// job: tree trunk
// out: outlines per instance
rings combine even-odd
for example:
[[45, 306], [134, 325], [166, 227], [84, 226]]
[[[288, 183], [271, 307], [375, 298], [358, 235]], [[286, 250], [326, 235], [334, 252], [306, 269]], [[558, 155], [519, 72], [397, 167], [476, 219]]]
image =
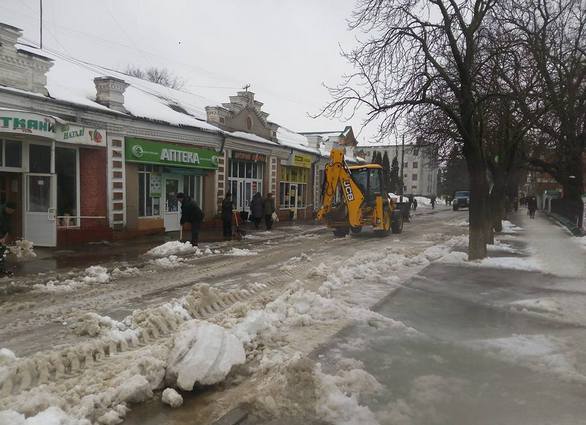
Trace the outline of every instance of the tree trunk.
[[[563, 189], [563, 196], [565, 200], [570, 208], [569, 213], [573, 222], [580, 228], [583, 226], [583, 213], [584, 205], [582, 201], [583, 182], [583, 171], [582, 150], [581, 145], [579, 148], [573, 149], [567, 154], [567, 167], [566, 172], [561, 182]], [[576, 140], [573, 145], [577, 147], [580, 146]]]
[[468, 259], [472, 260], [485, 258], [487, 254], [486, 243], [488, 234], [487, 230], [488, 216], [488, 183], [486, 175], [486, 167], [481, 157], [476, 157], [469, 155], [467, 159], [468, 168], [470, 179], [470, 197], [469, 220], [469, 238]]

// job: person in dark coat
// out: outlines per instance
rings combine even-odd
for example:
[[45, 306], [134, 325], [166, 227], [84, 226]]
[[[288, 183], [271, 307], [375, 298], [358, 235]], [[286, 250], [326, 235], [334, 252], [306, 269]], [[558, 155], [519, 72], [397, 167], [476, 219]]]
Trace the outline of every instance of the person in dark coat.
[[271, 230], [273, 222], [273, 218], [272, 216], [275, 211], [275, 203], [273, 198], [272, 197], [272, 193], [268, 193], [267, 196], [264, 201], [264, 213], [266, 229]]
[[434, 195], [432, 195], [430, 199], [430, 201], [432, 209], [436, 208], [435, 207], [436, 201], [436, 196]]
[[264, 214], [264, 209], [263, 200], [259, 191], [253, 197], [250, 203], [250, 207], [252, 220], [257, 230]]
[[233, 204], [230, 191], [228, 192], [225, 197], [222, 203], [222, 210], [223, 232], [223, 236], [226, 238], [231, 238], [232, 234], [232, 226]]
[[417, 199], [413, 198], [413, 210], [415, 211], [417, 209], [418, 203], [417, 204]]
[[11, 222], [10, 218], [14, 213], [16, 209], [16, 204], [12, 202], [8, 202], [5, 204], [0, 206], [0, 277], [8, 275], [12, 275], [6, 270], [6, 264], [7, 244], [11, 237]]
[[536, 197], [533, 196], [529, 198], [527, 202], [528, 212], [531, 219], [534, 219], [535, 217], [535, 213], [537, 209], [537, 202]]
[[199, 236], [199, 232], [204, 215], [201, 209], [193, 199], [181, 192], [177, 193], [176, 197], [181, 203], [181, 215], [180, 222], [181, 226], [186, 223], [191, 223], [191, 237], [190, 241], [193, 246], [198, 246]]

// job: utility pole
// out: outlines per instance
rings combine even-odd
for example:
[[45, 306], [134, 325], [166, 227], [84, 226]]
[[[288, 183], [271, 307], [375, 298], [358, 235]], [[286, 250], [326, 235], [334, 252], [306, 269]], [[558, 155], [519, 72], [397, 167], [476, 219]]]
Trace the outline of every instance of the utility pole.
[[40, 38], [39, 36], [40, 43], [40, 47], [42, 50], [43, 46], [43, 0], [40, 0]]
[[403, 202], [404, 184], [405, 184], [403, 171], [404, 163], [404, 152], [405, 140], [405, 136], [403, 133], [402, 138], [402, 149], [400, 173], [401, 173], [400, 178], [400, 186], [401, 184], [400, 191], [400, 200], [401, 204]]

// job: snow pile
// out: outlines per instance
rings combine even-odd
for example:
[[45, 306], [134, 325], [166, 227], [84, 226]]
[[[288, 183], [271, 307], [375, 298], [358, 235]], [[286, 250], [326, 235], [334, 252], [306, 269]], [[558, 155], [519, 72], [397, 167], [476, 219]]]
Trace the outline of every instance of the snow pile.
[[189, 242], [171, 241], [150, 249], [152, 250], [147, 251], [145, 255], [152, 257], [167, 257], [171, 255], [188, 254], [195, 253], [200, 250]]
[[158, 258], [154, 260], [151, 260], [151, 263], [158, 267], [170, 269], [173, 268], [180, 267], [185, 260], [175, 255], [169, 255], [171, 256], [160, 258]]
[[468, 261], [468, 254], [463, 252], [453, 251], [439, 260], [440, 262], [454, 264], [460, 264], [470, 266], [504, 269], [527, 271], [541, 271], [540, 263], [534, 257], [489, 257], [479, 260]]
[[507, 220], [503, 220], [502, 223], [502, 231], [501, 233], [507, 234], [511, 234], [518, 233], [523, 230], [521, 227], [515, 225], [509, 221]]
[[117, 267], [112, 270], [111, 275], [112, 278], [117, 279], [129, 277], [136, 276], [140, 274], [140, 270], [138, 268], [134, 267], [127, 267], [123, 269]]
[[87, 335], [92, 337], [105, 334], [111, 331], [124, 331], [128, 328], [124, 324], [113, 319], [108, 316], [102, 316], [93, 312], [88, 312], [78, 317], [70, 327], [76, 334], [80, 336]]
[[166, 376], [167, 382], [175, 385], [182, 390], [191, 391], [195, 384], [210, 385], [223, 381], [233, 366], [245, 363], [246, 357], [242, 343], [233, 335], [229, 333], [222, 327], [203, 321], [193, 320], [183, 324], [174, 338], [173, 347], [169, 355]]
[[99, 266], [89, 266], [85, 271], [86, 275], [81, 278], [82, 282], [87, 284], [102, 283], [107, 283], [110, 279], [110, 275], [105, 267]]
[[292, 257], [281, 266], [280, 269], [285, 271], [289, 270], [293, 270], [300, 263], [305, 262], [309, 262], [311, 261], [311, 257], [305, 253], [301, 253], [300, 256]]
[[317, 393], [318, 397], [315, 403], [316, 413], [322, 420], [338, 425], [352, 425], [356, 424], [367, 425], [378, 425], [378, 422], [369, 408], [360, 404], [360, 397], [366, 395], [374, 395], [382, 390], [382, 385], [371, 375], [361, 369], [340, 370], [337, 375], [329, 375], [322, 372], [320, 365], [317, 365], [315, 372], [317, 383]]
[[14, 353], [10, 350], [6, 348], [0, 348], [0, 367], [7, 364], [14, 362], [17, 358]]
[[[25, 415], [12, 410], [2, 411], [0, 413], [0, 425], [91, 425], [90, 421], [86, 419], [77, 419], [70, 416], [58, 407], [52, 406], [45, 410], [31, 417], [25, 418]], [[111, 425], [119, 422], [110, 422]]]
[[24, 239], [20, 239], [15, 242], [15, 244], [9, 247], [10, 253], [14, 255], [18, 259], [36, 258], [36, 254], [34, 251], [33, 246], [33, 242]]
[[228, 251], [223, 255], [234, 256], [253, 256], [258, 254], [258, 252], [249, 250], [250, 249], [242, 249], [233, 247], [232, 249]]
[[172, 388], [166, 388], [162, 393], [161, 401], [166, 404], [174, 408], [180, 407], [183, 403], [183, 398], [177, 391]]
[[38, 292], [59, 293], [69, 292], [89, 284], [102, 284], [107, 283], [111, 280], [111, 275], [105, 267], [99, 266], [91, 266], [86, 268], [82, 274], [74, 278], [66, 279], [62, 281], [54, 280], [50, 280], [44, 284], [37, 284], [33, 285], [34, 290]]
[[[39, 385], [28, 391], [6, 396], [0, 400], [0, 408], [13, 409], [10, 413], [0, 413], [6, 417], [18, 418], [20, 413], [28, 418], [26, 422], [20, 422], [26, 425], [62, 425], [119, 424], [128, 411], [127, 404], [141, 402], [153, 396], [153, 390], [161, 388], [165, 373], [165, 363], [162, 359], [166, 358], [168, 350], [165, 346], [151, 345], [126, 353], [119, 353], [116, 362], [110, 362], [101, 368], [99, 361], [92, 367], [83, 370], [79, 376], [72, 375], [66, 380], [49, 381], [47, 384]], [[90, 349], [95, 346], [86, 344], [78, 347], [81, 351]], [[0, 418], [0, 424], [4, 424]]]
[[408, 329], [402, 322], [396, 321], [373, 311], [348, 304], [332, 298], [326, 298], [314, 292], [299, 288], [299, 282], [297, 281], [275, 300], [266, 305], [264, 310], [250, 310], [245, 317], [235, 323], [235, 319], [227, 319], [227, 326], [231, 327], [231, 333], [237, 337], [242, 343], [249, 343], [255, 338], [260, 337], [265, 341], [279, 338], [287, 328], [306, 326], [322, 323], [331, 323], [336, 321], [345, 320], [367, 321], [378, 326], [387, 326], [395, 328]]

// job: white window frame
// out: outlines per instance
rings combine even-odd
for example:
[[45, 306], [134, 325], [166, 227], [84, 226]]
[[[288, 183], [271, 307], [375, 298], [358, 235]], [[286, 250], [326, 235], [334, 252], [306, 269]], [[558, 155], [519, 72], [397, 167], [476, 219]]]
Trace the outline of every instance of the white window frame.
[[[64, 217], [57, 216], [57, 228], [79, 228], [81, 223], [80, 196], [80, 188], [81, 184], [80, 179], [80, 161], [79, 146], [72, 145], [70, 144], [56, 143], [55, 148], [65, 148], [72, 149], [76, 151], [76, 211], [75, 224], [71, 225], [59, 226], [59, 219]], [[56, 161], [56, 150], [54, 149], [53, 160], [54, 165]], [[56, 175], [56, 184], [59, 185], [58, 177]], [[58, 205], [59, 199], [56, 199], [56, 205]]]
[[[158, 165], [150, 164], [138, 164], [138, 179], [139, 179], [137, 188], [138, 192], [138, 202], [141, 203], [143, 202], [140, 198], [140, 189], [141, 179], [144, 175], [153, 173], [163, 175], [162, 171], [155, 171], [151, 170], [147, 171], [141, 171], [140, 167], [159, 167]], [[161, 197], [159, 197], [159, 211], [158, 215], [148, 215], [140, 216], [140, 206], [139, 204], [137, 214], [139, 219], [145, 219], [162, 218], [163, 208], [161, 203], [162, 201]], [[151, 210], [154, 210], [152, 201], [156, 198], [152, 197], [151, 196]], [[144, 202], [145, 213], [146, 211], [146, 196]], [[146, 193], [146, 185], [145, 187], [145, 195]]]

